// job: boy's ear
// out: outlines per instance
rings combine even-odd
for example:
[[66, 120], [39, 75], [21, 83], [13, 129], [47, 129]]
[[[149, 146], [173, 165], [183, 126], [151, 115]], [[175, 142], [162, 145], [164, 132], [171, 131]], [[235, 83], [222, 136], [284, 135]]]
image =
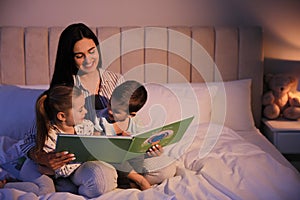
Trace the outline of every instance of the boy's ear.
[[66, 122], [66, 116], [64, 112], [58, 112], [57, 115], [57, 119], [64, 122], [65, 120]]

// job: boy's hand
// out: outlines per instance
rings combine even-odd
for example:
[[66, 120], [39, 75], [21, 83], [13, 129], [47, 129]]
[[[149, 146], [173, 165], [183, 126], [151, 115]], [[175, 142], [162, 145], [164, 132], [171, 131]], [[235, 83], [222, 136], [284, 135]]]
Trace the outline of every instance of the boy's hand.
[[163, 149], [161, 145], [157, 144], [156, 144], [152, 146], [146, 151], [148, 152], [146, 152], [149, 157], [154, 157], [159, 156], [163, 153]]

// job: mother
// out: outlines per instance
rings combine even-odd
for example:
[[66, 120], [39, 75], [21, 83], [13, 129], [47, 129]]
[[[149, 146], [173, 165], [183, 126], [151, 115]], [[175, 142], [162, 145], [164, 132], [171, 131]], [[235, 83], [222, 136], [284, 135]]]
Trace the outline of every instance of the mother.
[[[123, 77], [110, 71], [103, 70], [101, 67], [102, 64], [99, 43], [98, 39], [91, 29], [84, 24], [80, 23], [76, 23], [68, 26], [62, 33], [59, 40], [57, 52], [54, 72], [50, 86], [51, 87], [58, 84], [75, 85], [81, 89], [86, 99], [86, 108], [88, 112], [87, 118], [94, 122], [96, 129], [100, 130], [99, 122], [96, 117], [95, 110], [105, 108], [113, 90], [119, 83], [124, 81]], [[40, 165], [40, 171], [46, 174], [52, 174], [55, 169], [59, 168], [74, 159], [74, 155], [66, 152], [47, 153], [45, 152], [39, 153], [35, 151], [35, 141], [36, 129], [34, 126], [28, 133], [26, 138], [18, 143], [19, 149], [33, 160]], [[89, 164], [83, 165], [94, 176], [104, 176], [106, 171], [111, 171], [111, 169], [107, 169], [107, 166], [100, 162], [86, 162]], [[109, 177], [101, 182], [99, 186], [103, 190], [102, 193], [106, 192], [115, 188], [116, 184], [112, 174]], [[68, 180], [62, 179], [57, 182], [57, 190], [76, 192], [74, 187], [66, 187]]]

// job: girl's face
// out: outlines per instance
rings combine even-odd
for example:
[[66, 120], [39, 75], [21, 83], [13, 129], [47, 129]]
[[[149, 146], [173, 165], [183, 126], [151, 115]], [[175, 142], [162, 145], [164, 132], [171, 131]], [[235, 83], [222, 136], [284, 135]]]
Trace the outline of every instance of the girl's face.
[[81, 72], [85, 73], [89, 73], [95, 71], [97, 68], [99, 60], [99, 53], [93, 40], [92, 39], [84, 38], [75, 43], [73, 50], [74, 54], [74, 58], [76, 66]]
[[87, 111], [84, 106], [85, 104], [85, 100], [83, 95], [78, 96], [80, 97], [73, 97], [72, 99], [73, 105], [72, 109], [70, 109], [66, 116], [66, 121], [67, 125], [72, 126], [82, 123], [84, 119], [87, 112]]

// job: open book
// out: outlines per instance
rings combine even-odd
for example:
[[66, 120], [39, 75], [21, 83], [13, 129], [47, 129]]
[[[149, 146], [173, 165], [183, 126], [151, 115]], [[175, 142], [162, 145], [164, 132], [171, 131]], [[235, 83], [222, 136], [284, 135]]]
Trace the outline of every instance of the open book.
[[157, 144], [164, 146], [178, 142], [182, 137], [191, 123], [194, 117], [193, 116], [188, 118], [177, 121], [151, 130], [129, 136], [87, 136], [79, 135], [63, 134], [59, 134], [57, 139], [56, 150], [57, 152], [66, 151], [75, 154], [76, 160], [73, 162], [82, 162], [94, 160], [99, 160], [111, 163], [121, 163], [129, 159], [145, 154], [146, 152], [152, 145]]

